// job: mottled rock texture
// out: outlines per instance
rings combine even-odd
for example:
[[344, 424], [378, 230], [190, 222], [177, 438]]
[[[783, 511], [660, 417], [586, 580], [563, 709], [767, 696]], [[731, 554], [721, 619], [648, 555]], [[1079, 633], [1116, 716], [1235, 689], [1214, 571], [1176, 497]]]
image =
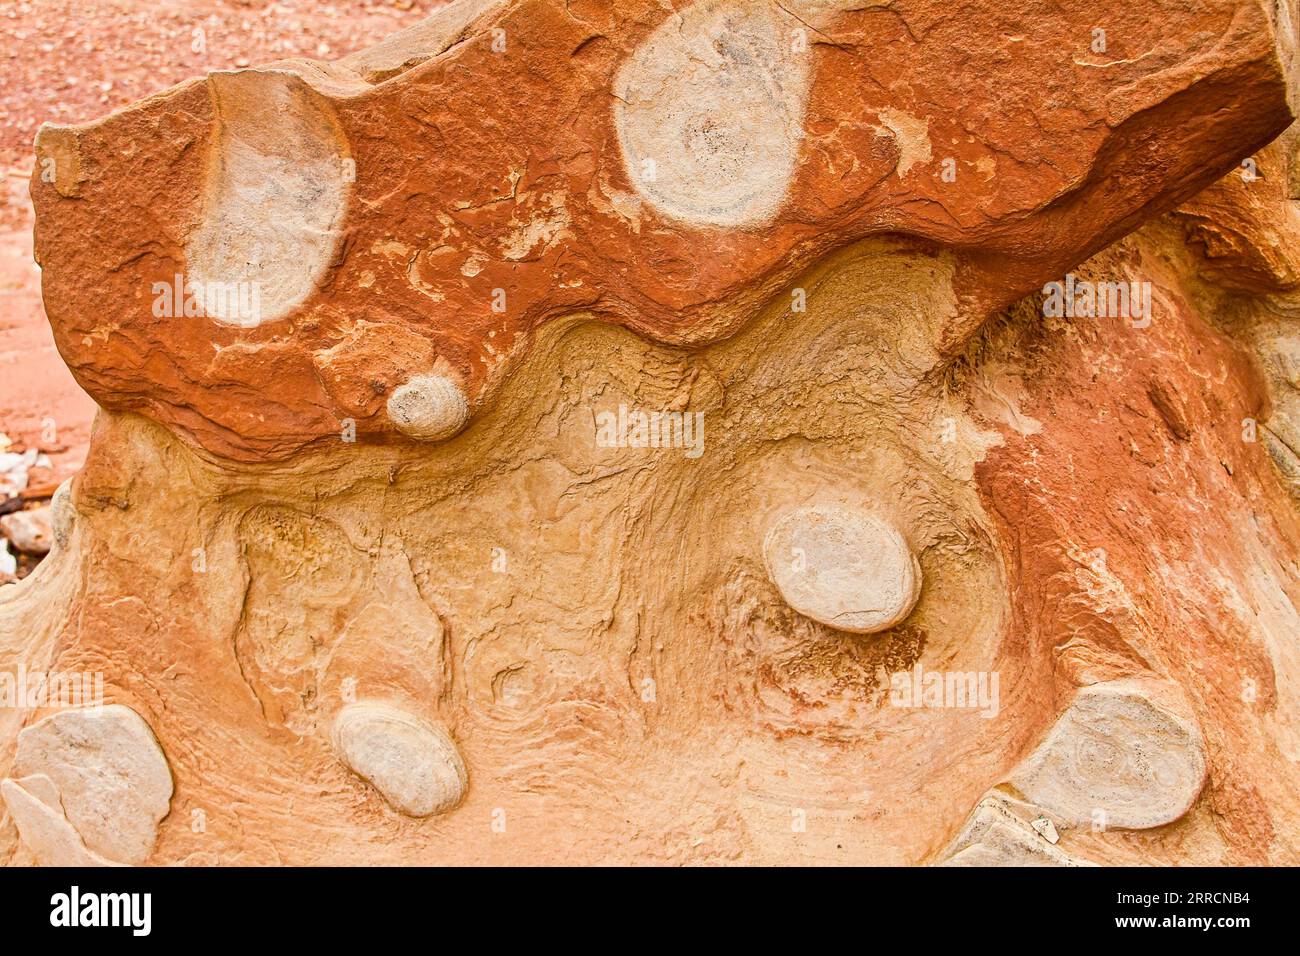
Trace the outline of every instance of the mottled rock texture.
[[[53, 504], [53, 550], [36, 574], [0, 591], [0, 670], [103, 674], [108, 702], [142, 723], [95, 741], [98, 762], [24, 758], [25, 739], [78, 712], [42, 705], [0, 709], [4, 859], [187, 864], [515, 862], [1006, 864], [1300, 863], [1300, 493], [1300, 254], [1294, 153], [1295, 9], [1254, 0], [1104, 4], [721, 2], [462, 0], [368, 52], [330, 63], [294, 60], [196, 79], [86, 126], [43, 128], [32, 185], [46, 305], [62, 356], [101, 409], [85, 468]], [[149, 775], [126, 776], [133, 816], [110, 831], [79, 810], [99, 795], [94, 768], [144, 760], [144, 734], [162, 750]], [[1047, 308], [1049, 282], [1072, 290], [1067, 313]]]

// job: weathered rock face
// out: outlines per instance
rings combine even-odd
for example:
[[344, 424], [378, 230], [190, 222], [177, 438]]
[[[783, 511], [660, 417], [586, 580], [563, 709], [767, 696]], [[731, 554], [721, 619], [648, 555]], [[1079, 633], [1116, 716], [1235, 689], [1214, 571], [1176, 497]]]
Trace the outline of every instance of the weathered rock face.
[[[87, 737], [95, 717], [44, 699], [0, 711], [0, 776], [9, 812], [0, 847], [10, 862], [227, 863], [463, 862], [1300, 863], [1298, 516], [1289, 396], [1300, 393], [1289, 329], [1300, 306], [1290, 133], [1295, 66], [1294, 9], [1257, 2], [1158, 3], [1120, 12], [1087, 1], [1039, 9], [816, 2], [609, 3], [463, 0], [369, 52], [329, 64], [298, 60], [197, 80], [87, 126], [43, 129], [32, 188], [47, 308], [67, 363], [102, 408], [85, 469], [52, 503], [53, 552], [35, 575], [0, 592], [0, 670], [103, 675], [114, 730]], [[92, 821], [105, 767], [127, 766], [123, 819]]]

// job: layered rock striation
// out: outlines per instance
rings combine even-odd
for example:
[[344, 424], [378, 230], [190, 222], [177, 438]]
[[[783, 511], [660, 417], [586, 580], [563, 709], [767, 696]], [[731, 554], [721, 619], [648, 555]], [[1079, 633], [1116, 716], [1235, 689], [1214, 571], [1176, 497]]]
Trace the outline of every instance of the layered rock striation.
[[1295, 9], [1261, 0], [1159, 1], [1122, 10], [1085, 0], [1044, 7], [837, 2], [461, 0], [375, 48], [335, 62], [292, 60], [195, 79], [91, 124], [41, 129], [32, 184], [45, 303], [61, 354], [101, 409], [85, 468], [52, 503], [50, 557], [21, 584], [0, 588], [0, 674], [56, 676], [0, 711], [0, 855], [11, 864], [539, 863], [1250, 864], [1300, 862], [1300, 613], [1300, 361], [1295, 147]]

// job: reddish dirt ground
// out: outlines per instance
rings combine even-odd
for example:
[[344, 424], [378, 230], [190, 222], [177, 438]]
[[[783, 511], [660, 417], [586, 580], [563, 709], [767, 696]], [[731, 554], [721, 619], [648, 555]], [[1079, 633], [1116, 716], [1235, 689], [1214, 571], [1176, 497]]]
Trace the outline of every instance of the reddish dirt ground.
[[441, 4], [440, 0], [387, 0], [322, 3], [303, 0], [264, 3], [247, 0], [38, 0], [0, 4], [0, 169], [4, 174], [0, 195], [0, 437], [9, 452], [39, 447], [50, 463], [30, 472], [30, 493], [35, 505], [83, 463], [95, 406], [70, 375], [55, 348], [40, 298], [40, 272], [32, 258], [32, 214], [28, 191], [34, 135], [42, 122], [70, 123], [90, 120], [195, 75], [300, 55], [332, 60], [363, 48], [419, 20]]

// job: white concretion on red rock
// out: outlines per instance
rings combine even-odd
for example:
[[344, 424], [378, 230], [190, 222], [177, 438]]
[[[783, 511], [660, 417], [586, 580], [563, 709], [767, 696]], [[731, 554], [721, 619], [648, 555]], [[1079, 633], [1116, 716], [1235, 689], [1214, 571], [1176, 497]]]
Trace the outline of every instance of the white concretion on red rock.
[[[0, 672], [101, 668], [108, 686], [149, 708], [182, 798], [145, 863], [279, 865], [521, 864], [768, 865], [1067, 862], [1300, 864], [1299, 523], [1267, 452], [1300, 484], [1297, 349], [1261, 352], [1263, 323], [1289, 343], [1300, 311], [1300, 211], [1283, 190], [1293, 153], [1263, 145], [1293, 124], [1267, 2], [1156, 0], [1113, 22], [1099, 0], [1034, 11], [990, 3], [969, 17], [931, 0], [459, 0], [426, 26], [340, 64], [295, 57], [257, 71], [189, 82], [98, 120], [44, 135], [31, 180], [43, 301], [58, 352], [102, 411], [75, 489], [76, 527], [41, 573], [0, 589]], [[0, 859], [101, 860], [73, 787], [11, 765], [21, 727], [48, 712], [0, 707], [0, 768], [17, 826], [0, 825]], [[259, 283], [258, 329], [150, 308], [151, 284], [187, 279]], [[1045, 321], [1039, 289], [1069, 274], [1100, 290], [1145, 282], [1158, 306], [1144, 329], [1122, 314]], [[1147, 680], [1118, 706], [1089, 689], [1054, 729], [1078, 688], [1140, 672], [1160, 675], [1196, 702], [1195, 716]], [[1198, 728], [1217, 784], [1177, 825], [1131, 833], [1182, 812], [1201, 778]], [[708, 424], [705, 456], [664, 427], [672, 416]], [[607, 442], [597, 416], [612, 409], [631, 426]], [[1095, 742], [1141, 748], [1136, 772]], [[1251, 155], [1261, 175], [1210, 185]], [[943, 854], [992, 786], [961, 844]], [[1276, 353], [1265, 384], [1249, 363]], [[1092, 50], [1096, 26], [1108, 27], [1109, 52]]]
[[811, 63], [807, 49], [797, 53], [792, 31], [802, 24], [769, 3], [703, 0], [668, 18], [627, 61], [616, 78], [615, 117], [627, 173], [643, 197], [667, 216], [693, 224], [735, 227], [764, 223], [776, 214], [789, 189], [803, 136], [804, 111]]
[[215, 122], [204, 218], [186, 245], [187, 281], [203, 292], [204, 313], [220, 323], [248, 327], [283, 318], [313, 293], [335, 250], [350, 174], [344, 141], [328, 102], [290, 73], [249, 71], [213, 74], [209, 79]]
[[453, 436], [465, 426], [469, 415], [469, 407], [463, 391], [457, 383], [442, 375], [430, 374], [417, 376], [394, 390], [387, 403], [388, 415], [394, 426], [408, 437], [423, 441], [439, 441]]

